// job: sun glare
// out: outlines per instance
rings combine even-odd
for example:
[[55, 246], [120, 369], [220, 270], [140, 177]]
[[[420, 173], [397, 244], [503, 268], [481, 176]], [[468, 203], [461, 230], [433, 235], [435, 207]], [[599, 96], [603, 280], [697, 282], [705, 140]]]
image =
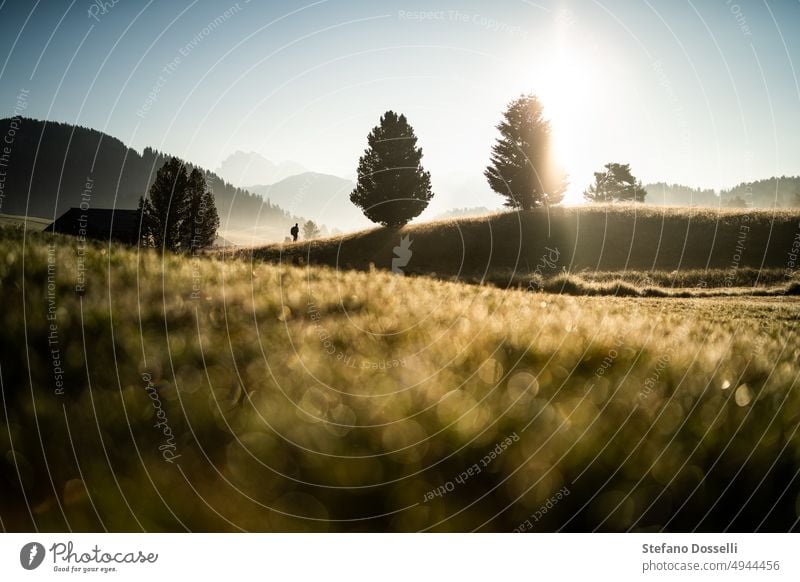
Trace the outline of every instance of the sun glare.
[[585, 137], [591, 129], [598, 96], [602, 90], [601, 67], [597, 62], [596, 55], [591, 54], [581, 45], [570, 42], [567, 38], [567, 24], [561, 22], [557, 28], [553, 54], [536, 85], [536, 90], [543, 104], [545, 117], [550, 120], [552, 132], [552, 142], [555, 161], [563, 167], [570, 176], [570, 183], [565, 202], [579, 202], [583, 184], [576, 183], [575, 178], [581, 178], [591, 172], [591, 161]]

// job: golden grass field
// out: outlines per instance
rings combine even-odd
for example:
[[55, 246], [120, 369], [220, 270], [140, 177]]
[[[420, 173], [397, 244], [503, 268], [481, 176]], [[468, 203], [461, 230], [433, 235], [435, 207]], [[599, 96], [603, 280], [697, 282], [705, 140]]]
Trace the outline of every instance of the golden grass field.
[[[0, 517], [5, 530], [216, 531], [467, 531], [796, 530], [800, 513], [800, 438], [798, 300], [792, 297], [640, 298], [570, 296], [397, 275], [385, 271], [268, 264], [245, 254], [183, 257], [92, 243], [83, 248], [76, 239], [0, 228], [0, 280], [4, 318], [0, 339], [3, 414], [0, 418]], [[86, 275], [83, 293], [74, 290], [80, 272]]]

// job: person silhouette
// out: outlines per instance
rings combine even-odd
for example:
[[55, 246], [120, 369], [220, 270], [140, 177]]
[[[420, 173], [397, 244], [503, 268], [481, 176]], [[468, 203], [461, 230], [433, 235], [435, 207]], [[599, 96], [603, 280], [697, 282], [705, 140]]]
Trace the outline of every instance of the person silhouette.
[[298, 241], [299, 230], [298, 223], [297, 223], [291, 228], [290, 232], [294, 242]]

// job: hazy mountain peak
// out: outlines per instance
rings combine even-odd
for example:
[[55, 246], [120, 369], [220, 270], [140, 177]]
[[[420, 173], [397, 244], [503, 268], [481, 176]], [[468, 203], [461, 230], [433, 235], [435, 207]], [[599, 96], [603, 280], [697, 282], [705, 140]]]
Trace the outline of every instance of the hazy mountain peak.
[[306, 172], [296, 175], [290, 176], [271, 184], [249, 185], [245, 189], [260, 195], [271, 203], [279, 205], [290, 213], [300, 215], [341, 230], [355, 230], [371, 227], [372, 223], [351, 203], [349, 197], [355, 185], [352, 181], [333, 175], [315, 172]]
[[287, 160], [277, 163], [271, 161], [260, 154], [252, 151], [248, 152], [237, 150], [222, 161], [216, 172], [225, 179], [236, 186], [242, 187], [249, 184], [267, 184], [277, 182], [287, 177], [305, 172], [306, 168], [296, 162]]

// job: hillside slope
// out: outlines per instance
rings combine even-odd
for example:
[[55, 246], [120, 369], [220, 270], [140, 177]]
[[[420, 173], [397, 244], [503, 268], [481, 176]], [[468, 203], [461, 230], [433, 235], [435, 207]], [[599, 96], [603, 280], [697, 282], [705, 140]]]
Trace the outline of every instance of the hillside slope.
[[[0, 119], [0, 134], [14, 137], [4, 166], [5, 178], [1, 211], [6, 214], [31, 216], [52, 219], [85, 201], [91, 208], [108, 208], [133, 209], [137, 207], [139, 197], [146, 192], [167, 155], [147, 147], [141, 154], [125, 145], [122, 141], [99, 131], [67, 124], [23, 118]], [[283, 234], [298, 218], [256, 195], [226, 183], [217, 174], [204, 170], [209, 186], [213, 190], [223, 227], [253, 228], [269, 226]]]
[[473, 280], [504, 273], [510, 277], [537, 273], [545, 277], [562, 271], [665, 271], [699, 269], [786, 269], [789, 264], [789, 253], [800, 245], [800, 211], [665, 209], [647, 207], [588, 206], [584, 207], [540, 209], [529, 213], [512, 212], [407, 226], [401, 229], [378, 228], [349, 235], [305, 243], [274, 245], [240, 251], [242, 255], [275, 262], [301, 261], [347, 269], [391, 269], [395, 251], [403, 236], [410, 240], [408, 262], [402, 269], [405, 274], [429, 274]]

